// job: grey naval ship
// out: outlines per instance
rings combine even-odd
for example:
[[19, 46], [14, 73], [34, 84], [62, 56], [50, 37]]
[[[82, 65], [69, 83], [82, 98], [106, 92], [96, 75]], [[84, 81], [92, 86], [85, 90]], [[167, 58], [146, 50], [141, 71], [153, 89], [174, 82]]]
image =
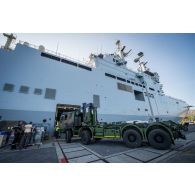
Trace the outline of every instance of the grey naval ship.
[[163, 91], [163, 86], [160, 82], [159, 76], [157, 72], [152, 72], [147, 66], [147, 62], [143, 61], [144, 52], [139, 52], [134, 62], [138, 65], [137, 71], [131, 70], [126, 58], [131, 54], [131, 50], [127, 51], [125, 46], [118, 40], [116, 43], [116, 52], [108, 54], [90, 54], [88, 62], [81, 62], [56, 52], [48, 50], [42, 45], [36, 46], [29, 43], [17, 40], [15, 34], [3, 34], [7, 39], [6, 43], [0, 49], [0, 70], [1, 74], [0, 79], [0, 120], [23, 120], [28, 122], [39, 123], [45, 122], [48, 126], [51, 132], [59, 119], [62, 112], [78, 109], [84, 103], [93, 103], [98, 109], [98, 122], [108, 122], [130, 121], [139, 120], [143, 121], [170, 120], [178, 121], [181, 113], [187, 111], [188, 105], [185, 101], [168, 96]]

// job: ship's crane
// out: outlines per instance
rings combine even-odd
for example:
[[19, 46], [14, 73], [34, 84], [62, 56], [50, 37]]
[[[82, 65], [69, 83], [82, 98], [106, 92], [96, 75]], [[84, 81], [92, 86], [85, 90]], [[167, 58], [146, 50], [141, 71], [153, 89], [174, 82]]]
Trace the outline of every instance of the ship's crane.
[[7, 40], [5, 46], [3, 47], [4, 49], [9, 51], [10, 49], [11, 51], [11, 47], [10, 47], [14, 40], [15, 41], [17, 37], [17, 36], [12, 33], [11, 34], [5, 33], [2, 34], [7, 38]]

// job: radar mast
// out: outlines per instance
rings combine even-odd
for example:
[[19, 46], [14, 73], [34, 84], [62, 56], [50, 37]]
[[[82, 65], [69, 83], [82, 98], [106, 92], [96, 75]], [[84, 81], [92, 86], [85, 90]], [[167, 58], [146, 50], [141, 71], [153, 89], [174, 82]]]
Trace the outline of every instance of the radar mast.
[[120, 40], [117, 40], [116, 42], [117, 48], [116, 55], [118, 55], [119, 56], [121, 60], [125, 60], [125, 56], [126, 58], [131, 51], [131, 49], [127, 52], [124, 51], [126, 47], [127, 46], [124, 46], [122, 45]]

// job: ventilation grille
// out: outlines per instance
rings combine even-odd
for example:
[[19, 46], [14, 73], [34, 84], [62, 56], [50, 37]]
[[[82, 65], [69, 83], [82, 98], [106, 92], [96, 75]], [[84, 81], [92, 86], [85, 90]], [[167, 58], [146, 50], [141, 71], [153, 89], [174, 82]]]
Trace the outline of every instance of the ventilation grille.
[[13, 84], [5, 83], [4, 88], [3, 86], [3, 90], [9, 92], [13, 92], [14, 90], [14, 85]]
[[126, 92], [131, 92], [132, 94], [133, 90], [132, 87], [121, 83], [117, 83], [118, 87], [119, 90], [128, 91]]
[[45, 97], [47, 99], [51, 99], [55, 100], [56, 94], [56, 89], [46, 88]]
[[28, 94], [29, 90], [29, 87], [27, 86], [21, 86], [19, 92], [21, 93]]
[[42, 93], [42, 89], [36, 88], [35, 87], [34, 94], [37, 95], [41, 95]]

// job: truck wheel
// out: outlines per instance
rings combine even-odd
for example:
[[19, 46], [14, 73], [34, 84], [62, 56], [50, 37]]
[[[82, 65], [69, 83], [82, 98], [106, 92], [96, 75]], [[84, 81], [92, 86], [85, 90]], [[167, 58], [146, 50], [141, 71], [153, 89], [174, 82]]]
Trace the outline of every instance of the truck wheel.
[[71, 131], [69, 130], [67, 130], [65, 134], [65, 137], [66, 143], [71, 143], [71, 139], [72, 135], [71, 137]]
[[142, 143], [142, 138], [140, 134], [140, 133], [133, 129], [128, 129], [130, 130], [126, 130], [123, 135], [123, 140], [126, 145], [131, 148], [133, 148], [140, 147]]
[[150, 130], [148, 137], [148, 141], [151, 146], [157, 149], [166, 150], [164, 149], [169, 149], [171, 147], [172, 141], [170, 136], [167, 132], [162, 129], [155, 129], [151, 131]]
[[188, 123], [185, 123], [183, 126], [183, 130], [186, 131], [188, 131]]
[[95, 141], [99, 141], [103, 138], [95, 138]]
[[91, 141], [91, 136], [89, 131], [87, 130], [83, 130], [81, 133], [81, 142], [86, 145], [89, 145]]

